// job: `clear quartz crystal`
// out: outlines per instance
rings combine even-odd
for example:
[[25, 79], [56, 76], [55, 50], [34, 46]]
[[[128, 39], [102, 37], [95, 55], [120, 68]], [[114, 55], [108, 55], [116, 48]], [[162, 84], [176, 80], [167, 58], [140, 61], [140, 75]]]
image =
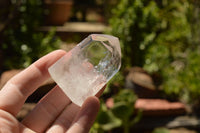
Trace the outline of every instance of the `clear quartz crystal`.
[[49, 68], [49, 72], [51, 76], [58, 85], [63, 91], [71, 100], [74, 103], [81, 106], [86, 99], [86, 98], [90, 96], [94, 96], [119, 70], [121, 65], [121, 51], [119, 42], [118, 38], [110, 35], [98, 34], [91, 34], [81, 42], [78, 45], [65, 55]]

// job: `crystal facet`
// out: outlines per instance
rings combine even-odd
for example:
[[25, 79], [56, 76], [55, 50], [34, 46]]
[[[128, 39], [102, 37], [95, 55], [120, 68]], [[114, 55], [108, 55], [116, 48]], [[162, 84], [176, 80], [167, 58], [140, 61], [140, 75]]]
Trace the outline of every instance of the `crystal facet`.
[[74, 48], [65, 55], [50, 67], [49, 70], [50, 75], [67, 96], [71, 99], [72, 102], [80, 106], [81, 106], [86, 98], [90, 96], [94, 96], [119, 70], [121, 65], [121, 51], [119, 42], [118, 38], [110, 35], [98, 34], [92, 34], [87, 37]]

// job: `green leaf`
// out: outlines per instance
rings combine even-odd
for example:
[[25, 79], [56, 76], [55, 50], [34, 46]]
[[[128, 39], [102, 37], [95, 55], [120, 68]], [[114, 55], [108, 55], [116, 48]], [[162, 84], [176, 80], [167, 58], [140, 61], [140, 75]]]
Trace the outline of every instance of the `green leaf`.
[[115, 103], [113, 108], [112, 109], [113, 114], [117, 117], [123, 120], [125, 120], [129, 119], [132, 114], [134, 109], [134, 105], [132, 104], [128, 104], [125, 102], [122, 101], [120, 102]]
[[107, 111], [101, 111], [98, 116], [97, 121], [100, 127], [101, 128], [106, 131], [116, 128], [121, 126], [122, 122], [121, 120], [114, 116], [112, 112], [109, 110]]

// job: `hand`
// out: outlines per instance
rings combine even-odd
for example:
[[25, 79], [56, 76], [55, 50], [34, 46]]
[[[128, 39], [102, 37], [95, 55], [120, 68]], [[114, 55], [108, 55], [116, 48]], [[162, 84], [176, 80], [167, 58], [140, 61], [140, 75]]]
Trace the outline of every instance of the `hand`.
[[48, 68], [67, 52], [61, 50], [57, 50], [43, 57], [34, 63], [26, 69], [12, 78], [7, 83], [0, 92], [0, 133], [21, 133], [42, 132], [61, 133], [65, 132], [72, 133], [84, 133], [88, 132], [92, 125], [95, 119], [99, 109], [99, 100], [95, 97], [91, 97], [87, 99], [84, 103], [82, 107], [80, 107], [72, 103], [68, 97], [64, 94], [58, 86], [56, 86], [40, 100], [32, 111], [20, 122], [15, 118], [28, 96], [30, 96], [44, 81], [50, 77], [48, 72]]

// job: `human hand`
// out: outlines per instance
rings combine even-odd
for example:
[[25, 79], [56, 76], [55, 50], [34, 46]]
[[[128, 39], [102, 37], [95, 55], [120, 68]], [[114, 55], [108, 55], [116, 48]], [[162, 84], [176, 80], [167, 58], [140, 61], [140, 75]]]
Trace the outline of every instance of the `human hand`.
[[31, 65], [26, 69], [12, 78], [7, 83], [0, 92], [0, 133], [23, 133], [42, 132], [61, 133], [65, 132], [70, 133], [84, 133], [88, 132], [92, 125], [95, 119], [99, 109], [99, 102], [98, 98], [94, 97], [89, 97], [84, 103], [82, 107], [80, 107], [72, 103], [70, 100], [62, 91], [58, 86], [56, 86], [40, 100], [32, 111], [20, 122], [15, 118], [27, 98], [46, 80], [50, 77], [47, 69], [67, 52], [61, 50], [57, 50], [43, 57]]

